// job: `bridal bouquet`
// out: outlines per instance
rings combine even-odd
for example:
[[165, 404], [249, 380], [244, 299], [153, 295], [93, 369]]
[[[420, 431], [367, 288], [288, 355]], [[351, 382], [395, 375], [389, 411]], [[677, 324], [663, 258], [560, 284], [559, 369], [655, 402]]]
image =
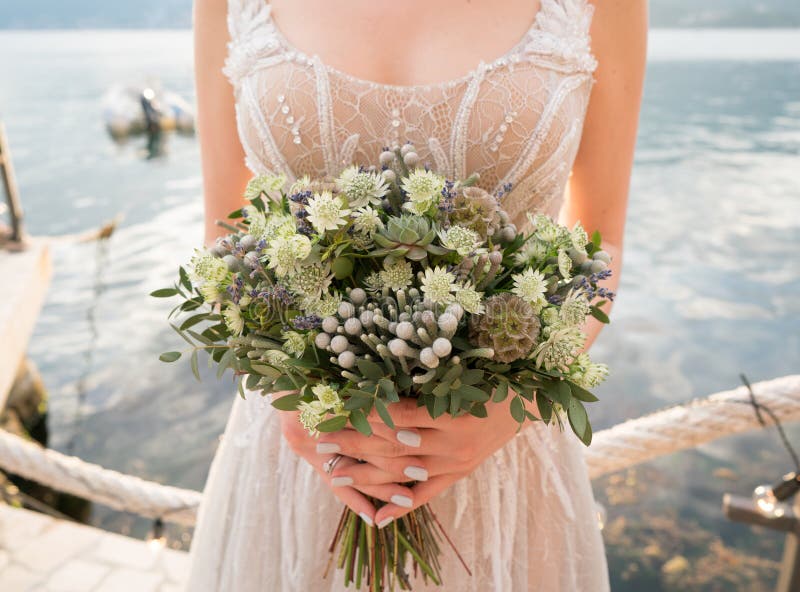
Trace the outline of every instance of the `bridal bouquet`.
[[[192, 312], [173, 328], [191, 345], [191, 367], [198, 378], [198, 352], [206, 350], [220, 377], [229, 368], [239, 377], [239, 391], [294, 392], [271, 401], [280, 410], [299, 410], [299, 419], [311, 435], [351, 427], [368, 436], [372, 431], [366, 417], [374, 410], [387, 425], [394, 428], [388, 405], [411, 396], [435, 418], [443, 414], [487, 416], [486, 404], [508, 400], [511, 416], [521, 425], [527, 420], [568, 425], [586, 446], [593, 435], [584, 404], [598, 400], [588, 391], [606, 378], [608, 367], [589, 360], [581, 327], [589, 315], [608, 323], [600, 306], [615, 294], [597, 284], [610, 276], [609, 259], [596, 232], [590, 237], [578, 223], [571, 230], [540, 214], [530, 216], [530, 231], [520, 234], [499, 205], [499, 198], [476, 186], [477, 175], [453, 181], [418, 165], [413, 145], [382, 152], [379, 167], [347, 167], [335, 179], [299, 179], [284, 193], [284, 176], [259, 176], [250, 181], [245, 194], [248, 205], [230, 215], [229, 234], [210, 249], [199, 249], [174, 286], [152, 293], [158, 297], [181, 296], [182, 302], [169, 314]], [[423, 505], [383, 530], [368, 525], [348, 507], [344, 510], [331, 547], [347, 584], [364, 582], [373, 590], [410, 589], [409, 562], [427, 579], [440, 584], [439, 545], [443, 531], [429, 507]], [[179, 359], [181, 352], [166, 352], [160, 358], [168, 363]], [[534, 403], [538, 416], [527, 409], [524, 401]]]

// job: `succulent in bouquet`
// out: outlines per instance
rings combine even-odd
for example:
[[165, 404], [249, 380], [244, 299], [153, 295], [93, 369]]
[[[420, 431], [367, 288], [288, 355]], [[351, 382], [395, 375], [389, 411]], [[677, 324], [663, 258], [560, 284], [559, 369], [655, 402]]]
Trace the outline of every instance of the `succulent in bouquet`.
[[[607, 377], [608, 368], [588, 358], [582, 327], [589, 316], [609, 322], [600, 306], [615, 295], [599, 284], [612, 274], [597, 231], [590, 238], [579, 223], [570, 229], [541, 214], [529, 215], [529, 230], [519, 232], [499, 203], [508, 186], [494, 196], [477, 186], [478, 175], [454, 181], [419, 165], [412, 145], [382, 152], [378, 167], [348, 166], [336, 178], [316, 179], [304, 177], [289, 185], [282, 174], [255, 177], [245, 190], [246, 205], [221, 224], [231, 232], [209, 249], [198, 249], [174, 286], [152, 293], [160, 297], [178, 296], [183, 300], [169, 315], [184, 315], [173, 327], [190, 345], [190, 365], [198, 378], [198, 353], [206, 350], [220, 377], [230, 368], [238, 380], [240, 395], [292, 392], [271, 401], [279, 410], [299, 410], [299, 419], [311, 435], [350, 427], [368, 436], [372, 432], [367, 416], [374, 411], [393, 429], [389, 406], [407, 396], [436, 418], [444, 414], [486, 417], [488, 405], [506, 401], [516, 422], [537, 421], [569, 427], [588, 446], [593, 433], [584, 404], [598, 400], [590, 391]], [[331, 548], [347, 583], [366, 584], [371, 590], [411, 589], [411, 571], [440, 584], [439, 545], [447, 537], [429, 506], [421, 506], [383, 530], [367, 524], [352, 510], [344, 508]], [[168, 363], [179, 359], [181, 352], [167, 352], [160, 357]]]

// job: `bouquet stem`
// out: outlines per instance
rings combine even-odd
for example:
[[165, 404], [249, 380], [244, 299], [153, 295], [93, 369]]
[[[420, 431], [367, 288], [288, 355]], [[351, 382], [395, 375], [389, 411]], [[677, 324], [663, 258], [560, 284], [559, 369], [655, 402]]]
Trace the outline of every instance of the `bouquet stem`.
[[[445, 539], [455, 551], [460, 561], [470, 575], [470, 570], [446, 533], [438, 519], [427, 504], [394, 521], [392, 528], [382, 529], [367, 525], [357, 514], [347, 507], [343, 509], [334, 537], [329, 548], [331, 558], [328, 568], [335, 557], [338, 568], [343, 570], [345, 585], [355, 584], [355, 589], [360, 589], [363, 583], [372, 592], [379, 592], [399, 590], [413, 590], [406, 563], [411, 560], [414, 576], [421, 572], [425, 582], [431, 581], [438, 586], [442, 583], [439, 556], [441, 552], [439, 541]], [[328, 569], [324, 573], [327, 578]]]

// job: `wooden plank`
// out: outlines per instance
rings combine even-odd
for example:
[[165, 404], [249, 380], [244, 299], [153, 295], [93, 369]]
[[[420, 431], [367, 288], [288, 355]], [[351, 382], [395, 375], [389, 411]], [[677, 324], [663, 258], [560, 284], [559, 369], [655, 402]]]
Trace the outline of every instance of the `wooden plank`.
[[0, 409], [4, 406], [15, 375], [26, 351], [50, 282], [52, 265], [49, 248], [45, 242], [33, 240], [25, 250], [14, 252], [0, 249], [0, 277], [2, 281], [0, 289]]
[[2, 180], [6, 196], [11, 223], [11, 240], [16, 242], [22, 240], [23, 236], [23, 212], [16, 182], [10, 151], [3, 124], [0, 121], [0, 180]]

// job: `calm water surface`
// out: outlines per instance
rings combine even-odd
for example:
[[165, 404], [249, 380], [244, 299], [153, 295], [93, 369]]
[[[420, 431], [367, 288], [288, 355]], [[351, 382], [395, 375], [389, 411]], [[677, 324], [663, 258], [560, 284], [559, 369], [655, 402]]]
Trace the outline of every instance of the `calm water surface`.
[[[230, 382], [217, 383], [211, 374], [198, 385], [185, 365], [166, 366], [157, 361], [158, 352], [174, 348], [177, 338], [165, 325], [169, 303], [147, 297], [148, 292], [171, 282], [176, 267], [202, 239], [201, 183], [196, 139], [170, 136], [165, 158], [146, 160], [142, 139], [116, 146], [107, 136], [101, 120], [101, 96], [110, 85], [158, 77], [166, 87], [193, 98], [191, 40], [189, 32], [0, 32], [0, 115], [7, 127], [31, 234], [77, 233], [122, 214], [121, 227], [106, 245], [64, 243], [54, 248], [55, 278], [29, 350], [51, 393], [51, 445], [108, 467], [179, 486], [201, 488], [235, 393]], [[603, 402], [592, 410], [597, 429], [693, 397], [737, 386], [740, 371], [755, 381], [800, 371], [800, 273], [795, 255], [800, 244], [800, 31], [675, 31], [654, 32], [630, 200], [622, 282], [612, 320], [593, 347], [594, 356], [611, 364], [613, 375], [598, 392]], [[781, 543], [779, 536], [726, 522], [719, 511], [722, 492], [747, 493], [791, 468], [773, 433], [728, 439], [594, 484], [610, 515], [606, 535], [615, 590], [762, 590], [772, 586]], [[96, 506], [94, 523], [143, 536], [147, 523]]]

